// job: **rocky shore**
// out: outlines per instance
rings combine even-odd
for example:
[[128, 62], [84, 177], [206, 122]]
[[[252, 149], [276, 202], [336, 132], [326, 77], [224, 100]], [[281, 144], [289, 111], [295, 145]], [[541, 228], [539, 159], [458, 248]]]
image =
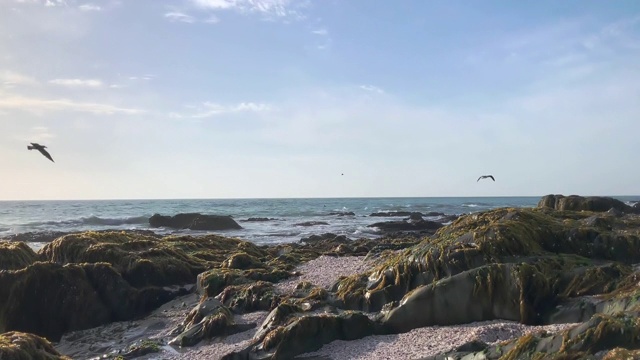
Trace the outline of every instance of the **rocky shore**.
[[[0, 242], [0, 359], [114, 358], [329, 359], [357, 358], [376, 359], [402, 354], [400, 358], [449, 359], [522, 359], [537, 358], [598, 359], [634, 358], [640, 355], [640, 269], [640, 210], [610, 198], [547, 196], [542, 198], [537, 208], [504, 208], [447, 219], [446, 225], [424, 221], [418, 213], [401, 222], [388, 222], [390, 230], [417, 230], [412, 234], [397, 233], [376, 239], [351, 239], [331, 234], [306, 238], [297, 243], [260, 246], [239, 239], [216, 236], [161, 236], [132, 232], [91, 232], [61, 235], [37, 252], [21, 241]], [[203, 220], [194, 215], [176, 226], [203, 226]]]

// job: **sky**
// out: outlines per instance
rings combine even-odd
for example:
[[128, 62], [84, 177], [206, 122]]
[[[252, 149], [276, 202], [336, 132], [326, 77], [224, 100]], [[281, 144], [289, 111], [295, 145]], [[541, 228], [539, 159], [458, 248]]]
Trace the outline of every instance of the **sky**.
[[[542, 0], [537, 2], [432, 0], [379, 1], [363, 0], [100, 0], [0, 0], [0, 200], [61, 199], [126, 199], [441, 196], [539, 196], [547, 194], [640, 195], [640, 1]], [[55, 163], [26, 148], [30, 141], [47, 145]], [[494, 174], [495, 182], [477, 177]]]

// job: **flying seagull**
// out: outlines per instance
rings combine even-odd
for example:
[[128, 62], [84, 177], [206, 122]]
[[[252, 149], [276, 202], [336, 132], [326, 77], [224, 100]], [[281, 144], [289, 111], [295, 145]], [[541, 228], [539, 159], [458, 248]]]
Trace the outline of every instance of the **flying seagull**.
[[482, 179], [487, 178], [491, 178], [495, 183], [495, 180], [493, 176], [491, 175], [483, 175], [479, 177], [477, 181], [477, 182]]
[[50, 154], [45, 150], [46, 146], [38, 144], [39, 143], [31, 143], [31, 146], [27, 146], [28, 150], [37, 150], [44, 156], [53, 162], [55, 162], [52, 158]]

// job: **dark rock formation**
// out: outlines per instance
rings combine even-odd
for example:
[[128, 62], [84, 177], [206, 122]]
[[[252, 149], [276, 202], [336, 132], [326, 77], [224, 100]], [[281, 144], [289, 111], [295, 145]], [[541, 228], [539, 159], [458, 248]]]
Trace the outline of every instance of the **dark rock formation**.
[[37, 254], [26, 244], [23, 242], [10, 242], [0, 241], [0, 270], [16, 270], [24, 268], [36, 262], [38, 258]]
[[71, 264], [63, 266], [52, 263], [37, 262], [23, 269], [12, 271], [0, 271], [0, 332], [11, 331], [19, 331], [30, 332], [47, 338], [53, 341], [59, 340], [62, 334], [68, 331], [86, 329], [114, 321], [124, 321], [142, 315], [177, 296], [186, 293], [182, 291], [172, 291], [154, 287], [149, 287], [139, 290], [128, 284], [114, 268], [107, 264]]
[[170, 332], [175, 336], [168, 344], [184, 347], [185, 346], [192, 346], [204, 339], [212, 338], [216, 336], [231, 335], [235, 333], [245, 331], [256, 326], [256, 324], [246, 325], [235, 325], [233, 319], [233, 315], [229, 309], [217, 300], [212, 298], [208, 298], [199, 304], [189, 314], [183, 323]]
[[633, 212], [633, 208], [621, 201], [610, 197], [584, 197], [573, 195], [566, 197], [562, 195], [546, 195], [539, 201], [538, 206], [539, 208], [545, 207], [563, 211], [584, 211], [605, 212], [613, 208], [626, 213]]
[[12, 331], [0, 335], [0, 359], [7, 360], [70, 360], [70, 358], [64, 356], [57, 351], [50, 342], [45, 339], [33, 334], [17, 332]]
[[293, 225], [296, 226], [301, 226], [306, 227], [322, 225], [330, 225], [326, 222], [320, 221], [306, 221], [308, 222], [297, 223]]
[[151, 227], [165, 227], [179, 229], [204, 230], [222, 230], [241, 229], [242, 227], [229, 216], [209, 215], [205, 215], [197, 213], [183, 213], [173, 216], [166, 216], [155, 214], [148, 220]]
[[202, 237], [167, 237], [163, 239], [124, 232], [87, 232], [64, 236], [45, 246], [40, 253], [41, 259], [61, 264], [76, 263], [91, 263], [106, 262], [112, 265], [134, 287], [194, 284], [197, 276], [211, 266], [218, 265], [233, 253], [239, 251], [244, 242], [238, 240], [211, 235]]
[[355, 213], [353, 212], [331, 212], [327, 215], [338, 216], [355, 216]]
[[573, 359], [596, 359], [595, 354], [600, 354], [599, 359], [636, 359], [640, 348], [640, 323], [638, 319], [638, 314], [625, 313], [623, 314], [609, 315], [597, 314], [584, 323], [556, 334], [537, 333], [526, 335], [514, 340], [494, 346], [488, 346], [479, 352], [457, 351], [437, 356], [425, 358], [425, 360], [442, 360], [479, 359], [495, 360], [500, 359], [527, 359], [534, 358]]
[[427, 230], [434, 231], [444, 226], [441, 223], [432, 221], [424, 220], [421, 219], [416, 221], [398, 221], [378, 222], [367, 226], [370, 227], [374, 227], [379, 229], [383, 231], [420, 231]]
[[246, 222], [262, 222], [275, 221], [279, 219], [274, 218], [256, 217], [252, 217], [245, 220], [241, 220], [241, 221]]
[[29, 232], [17, 234], [6, 236], [3, 240], [15, 241], [32, 242], [49, 242], [61, 236], [68, 234], [67, 232], [49, 231], [45, 231], [41, 232]]

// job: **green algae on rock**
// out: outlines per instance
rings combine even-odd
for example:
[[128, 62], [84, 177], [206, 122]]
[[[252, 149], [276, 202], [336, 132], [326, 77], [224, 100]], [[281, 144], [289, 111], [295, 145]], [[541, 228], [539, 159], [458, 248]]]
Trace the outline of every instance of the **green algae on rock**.
[[174, 236], [159, 238], [126, 232], [86, 232], [64, 236], [45, 246], [40, 252], [42, 259], [62, 264], [75, 263], [87, 263], [108, 262], [134, 287], [179, 285], [195, 283], [197, 275], [212, 267], [217, 266], [239, 247], [244, 241], [213, 235], [200, 237]]
[[57, 351], [50, 342], [45, 339], [33, 334], [18, 332], [7, 332], [0, 334], [0, 359], [7, 360], [70, 360], [70, 358], [64, 356]]
[[37, 262], [23, 269], [0, 272], [0, 332], [15, 330], [29, 332], [46, 337], [56, 342], [67, 331], [86, 329], [114, 321], [128, 320], [146, 313], [177, 296], [186, 293], [181, 290], [175, 291], [152, 287], [137, 289], [128, 284], [112, 266], [104, 263], [88, 264], [68, 264], [64, 266], [52, 263]]
[[0, 270], [16, 270], [24, 268], [32, 264], [38, 260], [37, 254], [24, 242], [18, 242], [0, 241]]

